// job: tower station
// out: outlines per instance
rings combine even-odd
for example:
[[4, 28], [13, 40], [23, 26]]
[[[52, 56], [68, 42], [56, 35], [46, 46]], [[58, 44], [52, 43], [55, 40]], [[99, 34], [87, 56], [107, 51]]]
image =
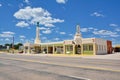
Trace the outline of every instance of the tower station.
[[[28, 43], [24, 44], [24, 53], [28, 53], [35, 54], [33, 53], [46, 54], [72, 54], [87, 55], [93, 55], [106, 54], [112, 50], [112, 48], [108, 46], [112, 46], [112, 44], [107, 45], [109, 44], [107, 44], [108, 40], [103, 39], [99, 38], [83, 38], [81, 33], [80, 31], [80, 27], [78, 24], [76, 27], [76, 31], [73, 39], [71, 40], [65, 40], [57, 42], [54, 42], [42, 43], [40, 39], [40, 29], [39, 22], [37, 22], [36, 29], [36, 36], [34, 42], [34, 44]], [[111, 40], [110, 42], [112, 43]]]

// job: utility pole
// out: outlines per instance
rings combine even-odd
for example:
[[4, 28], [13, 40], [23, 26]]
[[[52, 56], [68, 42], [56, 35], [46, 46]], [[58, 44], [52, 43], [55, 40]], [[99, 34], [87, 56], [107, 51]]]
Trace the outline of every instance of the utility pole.
[[14, 35], [12, 40], [13, 42], [12, 43], [12, 47], [13, 53], [14, 55]]

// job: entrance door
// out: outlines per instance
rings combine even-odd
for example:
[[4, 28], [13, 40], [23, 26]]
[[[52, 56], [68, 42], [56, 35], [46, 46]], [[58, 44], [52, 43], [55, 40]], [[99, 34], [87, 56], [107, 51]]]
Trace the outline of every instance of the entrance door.
[[81, 46], [79, 45], [77, 45], [77, 54], [81, 54]]
[[48, 47], [48, 53], [52, 54], [53, 52], [53, 47]]

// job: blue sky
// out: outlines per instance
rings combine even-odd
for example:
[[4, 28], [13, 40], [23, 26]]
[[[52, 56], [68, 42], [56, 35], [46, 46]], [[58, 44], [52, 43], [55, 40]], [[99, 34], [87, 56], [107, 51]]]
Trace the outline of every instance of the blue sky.
[[52, 42], [65, 40], [72, 39], [75, 33], [76, 25], [79, 24], [81, 29], [82, 37], [85, 38], [90, 38], [92, 37], [101, 38], [113, 41], [113, 45], [120, 44], [120, 4], [119, 6], [120, 0], [0, 0], [0, 44], [11, 43], [12, 43], [12, 38], [14, 35], [15, 39], [15, 43], [21, 42], [23, 43], [27, 41], [34, 43], [32, 42], [34, 42], [36, 26], [36, 22], [39, 21], [40, 23], [40, 37], [42, 42]]

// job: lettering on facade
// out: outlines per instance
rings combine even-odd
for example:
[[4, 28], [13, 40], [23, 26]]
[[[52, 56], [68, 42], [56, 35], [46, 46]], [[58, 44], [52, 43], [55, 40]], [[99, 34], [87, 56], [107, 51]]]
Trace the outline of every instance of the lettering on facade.
[[73, 41], [64, 41], [64, 44], [73, 44]]

